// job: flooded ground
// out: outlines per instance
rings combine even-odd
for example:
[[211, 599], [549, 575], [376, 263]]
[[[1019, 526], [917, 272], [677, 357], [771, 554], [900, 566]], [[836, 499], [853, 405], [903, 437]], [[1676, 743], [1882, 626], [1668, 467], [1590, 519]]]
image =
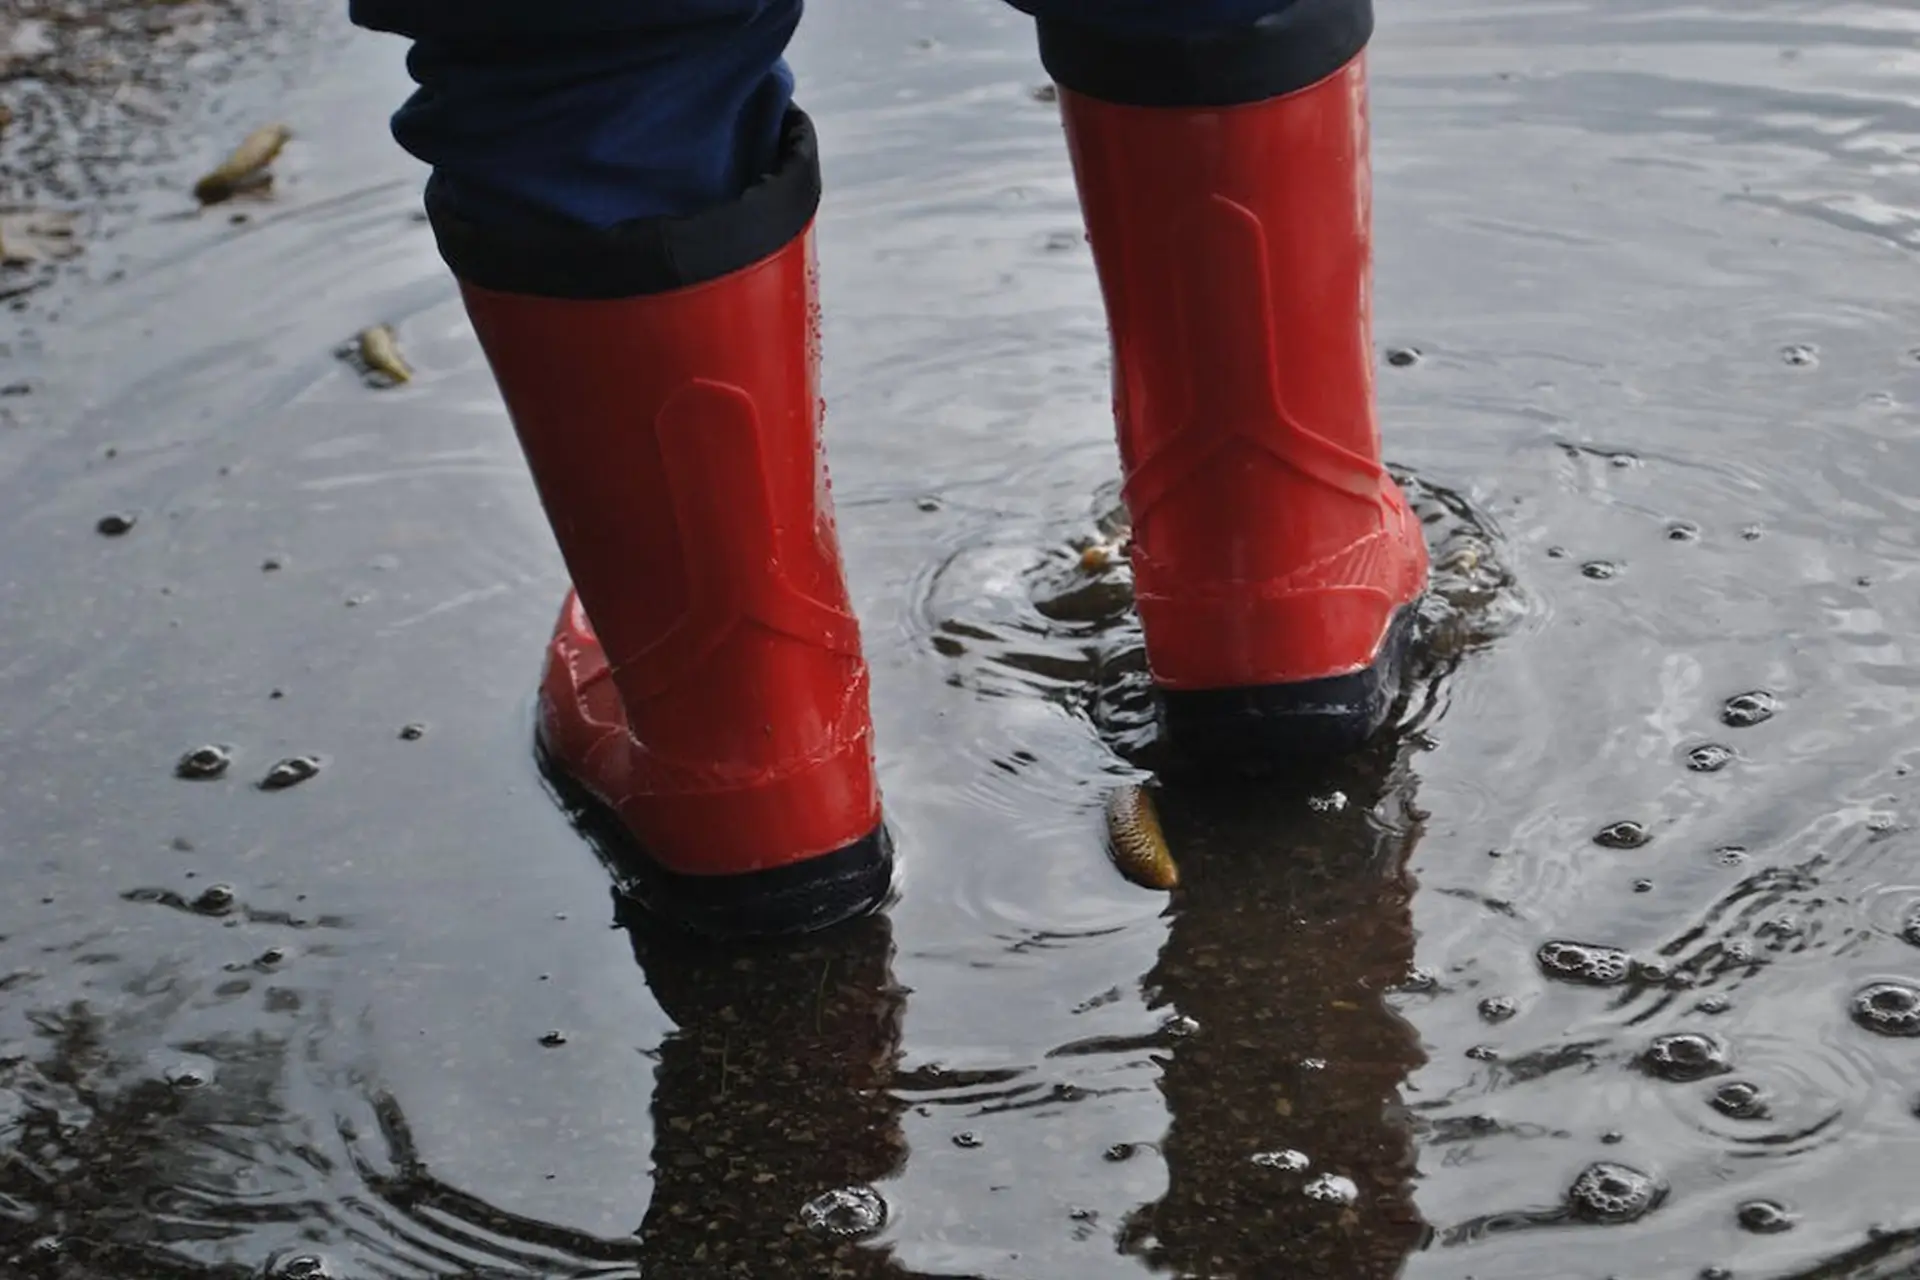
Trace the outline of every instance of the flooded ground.
[[[1124, 577], [1083, 577], [1075, 551], [1113, 516], [1105, 334], [1058, 129], [1024, 22], [995, 4], [818, 0], [795, 58], [824, 139], [829, 434], [850, 568], [875, 670], [881, 767], [904, 869], [891, 915], [800, 946], [724, 956], [673, 953], [617, 912], [603, 872], [541, 787], [529, 750], [530, 692], [564, 581], [489, 377], [418, 211], [421, 174], [384, 132], [406, 85], [399, 43], [349, 31], [339, 5], [208, 5], [131, 5], [108, 31], [76, 28], [77, 3], [10, 6], [1, 92], [10, 311], [0, 325], [0, 1177], [0, 1271], [29, 1278], [813, 1276], [1591, 1278], [1920, 1277], [1920, 996], [1920, 664], [1920, 291], [1920, 18], [1896, 0], [1435, 0], [1385, 5], [1374, 57], [1380, 336], [1385, 429], [1450, 569], [1429, 612], [1427, 663], [1392, 740], [1317, 777], [1162, 797], [1185, 888], [1169, 899], [1121, 881], [1102, 852], [1101, 798], [1150, 757]], [[267, 119], [294, 127], [272, 197], [194, 214], [192, 180]], [[371, 323], [392, 323], [416, 379], [374, 390], [334, 349]], [[181, 755], [211, 745], [231, 754], [219, 777], [177, 778]], [[257, 785], [295, 756], [319, 771], [278, 790]]]

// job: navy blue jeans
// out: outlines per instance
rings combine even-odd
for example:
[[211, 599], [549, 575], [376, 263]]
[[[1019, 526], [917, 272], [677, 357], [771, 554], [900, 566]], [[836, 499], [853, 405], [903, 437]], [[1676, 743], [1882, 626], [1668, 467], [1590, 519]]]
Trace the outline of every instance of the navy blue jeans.
[[[408, 68], [420, 88], [394, 117], [394, 133], [403, 148], [433, 167], [441, 193], [467, 218], [496, 224], [558, 218], [599, 228], [642, 217], [686, 215], [732, 199], [769, 168], [795, 84], [782, 56], [800, 20], [803, 0], [349, 0], [354, 23], [412, 39]], [[1126, 36], [1182, 36], [1244, 26], [1308, 0], [1007, 0], [1038, 19], [1076, 22]]]

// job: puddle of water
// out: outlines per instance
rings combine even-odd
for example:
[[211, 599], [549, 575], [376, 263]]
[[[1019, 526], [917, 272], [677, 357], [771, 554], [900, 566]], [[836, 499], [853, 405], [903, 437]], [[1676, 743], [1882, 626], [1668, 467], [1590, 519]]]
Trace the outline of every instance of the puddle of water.
[[[1082, 548], [1117, 536], [1102, 319], [1057, 126], [1024, 24], [1000, 6], [819, 5], [795, 54], [825, 139], [829, 429], [842, 529], [875, 672], [881, 764], [905, 874], [892, 916], [799, 945], [724, 956], [668, 953], [614, 910], [604, 875], [541, 788], [528, 751], [528, 700], [561, 575], [489, 378], [417, 211], [419, 174], [384, 134], [406, 84], [397, 44], [347, 31], [339, 13], [279, 25], [206, 10], [235, 43], [119, 100], [173, 122], [124, 165], [76, 166], [129, 127], [38, 105], [0, 160], [46, 184], [21, 198], [79, 213], [80, 257], [34, 275], [8, 322], [1, 401], [0, 816], [0, 1258], [25, 1277], [769, 1275], [1086, 1276], [1902, 1276], [1920, 1262], [1905, 1172], [1920, 1155], [1911, 1039], [1879, 984], [1920, 980], [1915, 768], [1920, 765], [1915, 420], [1913, 21], [1896, 3], [1432, 3], [1383, 15], [1375, 62], [1380, 346], [1384, 423], [1437, 551], [1426, 660], [1391, 739], [1316, 776], [1160, 794], [1183, 888], [1170, 898], [1120, 880], [1103, 853], [1102, 800], [1152, 762], [1150, 713], [1123, 562], [1083, 569]], [[295, 126], [282, 181], [243, 221], [181, 216], [193, 177], [268, 113]], [[370, 325], [392, 324], [414, 380], [377, 390], [332, 353]], [[176, 777], [184, 756], [216, 745], [230, 758], [213, 776]], [[297, 786], [258, 788], [278, 761], [320, 762]]]

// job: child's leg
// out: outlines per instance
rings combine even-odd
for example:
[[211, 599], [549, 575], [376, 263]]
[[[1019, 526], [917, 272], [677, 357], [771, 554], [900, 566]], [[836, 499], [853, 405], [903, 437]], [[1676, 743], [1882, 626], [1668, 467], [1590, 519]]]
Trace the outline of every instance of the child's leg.
[[1131, 517], [1138, 606], [1171, 740], [1184, 752], [1246, 763], [1354, 748], [1381, 726], [1391, 706], [1428, 560], [1419, 524], [1381, 463], [1370, 332], [1370, 179], [1363, 51], [1373, 27], [1370, 0], [1013, 0], [1039, 19], [1042, 58], [1061, 87], [1062, 111], [1113, 338], [1116, 413]]
[[811, 122], [787, 102], [791, 84], [779, 59], [798, 17], [799, 0], [460, 0], [355, 0], [356, 20], [415, 38], [410, 65], [423, 88], [395, 120], [399, 138], [434, 167], [427, 207], [509, 411], [575, 587], [553, 636], [542, 692], [539, 739], [552, 765], [619, 818], [639, 848], [629, 862], [632, 893], [684, 928], [719, 935], [812, 929], [870, 908], [886, 893], [891, 863], [873, 767], [867, 672], [842, 570], [819, 444], [817, 341], [810, 231], [821, 181]]

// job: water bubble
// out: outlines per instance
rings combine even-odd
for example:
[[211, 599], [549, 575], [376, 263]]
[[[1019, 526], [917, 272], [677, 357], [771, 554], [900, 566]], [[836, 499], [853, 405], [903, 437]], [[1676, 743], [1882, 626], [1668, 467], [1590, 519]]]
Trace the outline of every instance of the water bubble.
[[1866, 1029], [1882, 1035], [1902, 1037], [1920, 1036], [1920, 988], [1905, 982], [1882, 981], [1871, 984], [1856, 993], [1851, 1002], [1851, 1013], [1854, 1021]]
[[1583, 576], [1593, 580], [1609, 580], [1618, 576], [1621, 568], [1617, 563], [1603, 560], [1594, 560], [1583, 564], [1581, 570]]
[[1557, 940], [1544, 943], [1536, 953], [1538, 963], [1549, 977], [1592, 985], [1615, 985], [1626, 981], [1633, 969], [1632, 960], [1626, 952], [1609, 946]]
[[1479, 1044], [1470, 1047], [1465, 1052], [1464, 1056], [1471, 1060], [1478, 1061], [1495, 1061], [1498, 1057], [1498, 1050], [1489, 1044]]
[[1720, 1085], [1709, 1098], [1709, 1105], [1716, 1111], [1730, 1118], [1742, 1120], [1758, 1120], [1768, 1118], [1770, 1111], [1764, 1092], [1757, 1084], [1742, 1080], [1733, 1080]]
[[1702, 1269], [1698, 1274], [1698, 1280], [1733, 1280], [1733, 1272], [1727, 1268], [1718, 1266], [1709, 1266]]
[[1390, 348], [1386, 354], [1387, 363], [1391, 366], [1399, 368], [1411, 367], [1421, 360], [1422, 354], [1417, 348], [1409, 347]]
[[1687, 753], [1687, 769], [1697, 773], [1711, 773], [1721, 771], [1735, 759], [1735, 752], [1727, 746], [1716, 743], [1704, 743], [1691, 748]]
[[976, 1149], [982, 1146], [982, 1140], [977, 1134], [971, 1131], [963, 1131], [953, 1135], [952, 1139], [953, 1145], [962, 1149]]
[[1518, 1010], [1517, 1001], [1511, 996], [1490, 996], [1479, 1002], [1478, 1009], [1479, 1016], [1488, 1023], [1501, 1023], [1515, 1016]]
[[1738, 846], [1723, 846], [1715, 851], [1716, 860], [1722, 865], [1731, 867], [1744, 865], [1748, 861], [1750, 856], [1747, 850]]
[[189, 1092], [204, 1087], [209, 1081], [208, 1075], [198, 1068], [190, 1066], [181, 1066], [169, 1069], [163, 1075], [164, 1080], [170, 1087], [183, 1092]]
[[807, 1228], [822, 1234], [845, 1238], [868, 1235], [880, 1229], [886, 1221], [887, 1213], [885, 1202], [878, 1193], [866, 1186], [853, 1186], [828, 1191], [807, 1202], [800, 1210], [800, 1219]]
[[209, 744], [192, 749], [181, 756], [176, 763], [174, 771], [176, 777], [187, 780], [207, 780], [219, 778], [225, 774], [232, 761], [231, 749], [223, 745]]
[[1689, 542], [1698, 541], [1701, 535], [1700, 526], [1690, 521], [1677, 520], [1669, 523], [1666, 532], [1668, 540], [1678, 542]]
[[210, 916], [224, 916], [232, 911], [237, 901], [237, 895], [232, 887], [223, 883], [217, 883], [207, 887], [191, 901], [190, 908], [197, 913]]
[[1642, 462], [1638, 455], [1631, 452], [1622, 450], [1614, 452], [1608, 455], [1609, 464], [1617, 469], [1627, 469], [1639, 466]]
[[1617, 1145], [1624, 1141], [1625, 1136], [1621, 1131], [1613, 1130], [1602, 1134], [1600, 1140], [1604, 1145]]
[[1630, 820], [1622, 820], [1605, 826], [1592, 837], [1593, 843], [1604, 848], [1619, 850], [1627, 850], [1639, 848], [1650, 842], [1651, 835], [1643, 824]]
[[1255, 1153], [1250, 1158], [1250, 1162], [1257, 1166], [1287, 1172], [1304, 1172], [1310, 1165], [1309, 1157], [1305, 1153], [1289, 1148]]
[[1787, 1208], [1777, 1202], [1766, 1200], [1753, 1200], [1741, 1204], [1737, 1211], [1737, 1219], [1742, 1229], [1759, 1234], [1776, 1234], [1790, 1230], [1794, 1225], [1793, 1216]]
[[426, 730], [426, 725], [416, 722], [404, 725], [399, 732], [398, 737], [404, 741], [417, 741], [424, 737]]
[[1920, 908], [1916, 908], [1905, 918], [1900, 931], [1900, 936], [1903, 941], [1915, 946], [1920, 946]]
[[1439, 977], [1431, 970], [1417, 966], [1409, 967], [1405, 976], [1391, 988], [1396, 992], [1413, 994], [1430, 993], [1439, 988]]
[[269, 557], [263, 560], [260, 567], [263, 572], [278, 572], [283, 566], [283, 560], [277, 557]]
[[1656, 1037], [1641, 1055], [1640, 1066], [1648, 1073], [1669, 1081], [1692, 1082], [1729, 1070], [1724, 1046], [1713, 1037], [1698, 1032], [1675, 1032]]
[[1753, 727], [1772, 719], [1778, 708], [1778, 702], [1773, 694], [1765, 690], [1754, 690], [1732, 696], [1724, 703], [1720, 718], [1723, 724], [1735, 728]]
[[1818, 364], [1817, 349], [1810, 344], [1796, 343], [1783, 347], [1780, 353], [1781, 359], [1788, 365], [1798, 367], [1809, 367]]
[[1554, 545], [1547, 548], [1544, 554], [1551, 559], [1564, 559], [1569, 553], [1565, 547]]
[[1131, 1159], [1137, 1152], [1137, 1144], [1123, 1142], [1110, 1145], [1102, 1154], [1102, 1158], [1109, 1163], [1120, 1163]]
[[1632, 885], [1634, 892], [1643, 894], [1652, 892], [1656, 886], [1653, 880], [1645, 878], [1635, 879]]
[[275, 946], [265, 950], [256, 959], [255, 964], [262, 966], [272, 966], [280, 964], [285, 958], [286, 953], [283, 948]]
[[1654, 1209], [1665, 1197], [1665, 1188], [1651, 1176], [1628, 1166], [1609, 1162], [1597, 1162], [1582, 1171], [1570, 1187], [1567, 1196], [1569, 1207], [1576, 1216], [1589, 1221], [1607, 1223], [1622, 1223], [1634, 1221]]
[[1057, 102], [1058, 98], [1057, 86], [1051, 83], [1045, 83], [1036, 86], [1030, 91], [1030, 95], [1034, 101], [1042, 103], [1052, 103]]
[[298, 1254], [279, 1259], [269, 1265], [268, 1274], [269, 1280], [332, 1280], [336, 1273], [324, 1257], [314, 1254]]
[[1093, 1222], [1098, 1220], [1098, 1211], [1087, 1207], [1072, 1207], [1069, 1211], [1069, 1219], [1078, 1222]]
[[568, 1042], [568, 1037], [560, 1030], [551, 1030], [539, 1036], [539, 1042], [542, 1046], [551, 1048], [563, 1046]]
[[1762, 528], [1756, 524], [1750, 524], [1741, 528], [1740, 537], [1746, 541], [1758, 541], [1762, 536]]
[[1358, 1199], [1358, 1188], [1352, 1180], [1339, 1175], [1329, 1173], [1318, 1176], [1302, 1189], [1307, 1198], [1322, 1202], [1345, 1205], [1353, 1204]]
[[289, 788], [315, 777], [321, 768], [320, 758], [313, 756], [297, 756], [284, 759], [273, 765], [257, 785], [262, 791], [277, 791]]
[[1341, 791], [1335, 790], [1323, 795], [1312, 796], [1307, 801], [1309, 808], [1318, 813], [1339, 813], [1347, 807], [1348, 797]]
[[130, 513], [110, 513], [100, 518], [96, 524], [96, 531], [103, 536], [114, 537], [122, 536], [131, 531], [137, 521], [137, 517]]

